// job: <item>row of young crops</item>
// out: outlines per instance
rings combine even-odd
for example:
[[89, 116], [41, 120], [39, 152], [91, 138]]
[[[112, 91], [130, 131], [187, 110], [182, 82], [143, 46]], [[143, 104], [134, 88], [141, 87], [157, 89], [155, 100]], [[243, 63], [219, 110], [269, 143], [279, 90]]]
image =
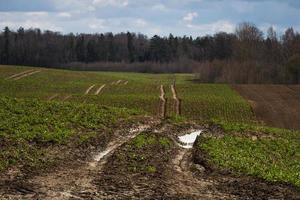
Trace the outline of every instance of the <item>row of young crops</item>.
[[[36, 98], [46, 100], [53, 95], [57, 95], [56, 100], [60, 100], [69, 95], [73, 95], [67, 100], [76, 103], [84, 103], [127, 108], [139, 110], [149, 114], [159, 115], [159, 105], [160, 85], [164, 86], [167, 103], [167, 116], [175, 115], [174, 106], [174, 101], [172, 97], [171, 86], [176, 79], [176, 85], [177, 95], [181, 102], [181, 113], [183, 117], [195, 120], [219, 120], [243, 122], [250, 121], [254, 119], [251, 109], [247, 102], [242, 98], [227, 85], [198, 84], [191, 81], [193, 77], [187, 74], [176, 75], [164, 74], [147, 74], [125, 73], [95, 72], [79, 72], [60, 70], [50, 70], [42, 69], [41, 73], [16, 81], [4, 80], [7, 76], [27, 70], [29, 68], [21, 67], [1, 66], [0, 82], [1, 86], [0, 91], [2, 95], [6, 96], [22, 98]], [[88, 95], [84, 95], [86, 89], [95, 84], [95, 86]], [[105, 84], [105, 86], [97, 96], [95, 93], [96, 89]], [[118, 84], [114, 84], [119, 80], [123, 80]]]

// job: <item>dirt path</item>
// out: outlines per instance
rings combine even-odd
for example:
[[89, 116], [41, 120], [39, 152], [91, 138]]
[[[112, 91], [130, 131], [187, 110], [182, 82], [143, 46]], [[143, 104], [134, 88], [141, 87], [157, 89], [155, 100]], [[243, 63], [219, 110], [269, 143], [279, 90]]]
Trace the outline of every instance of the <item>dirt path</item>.
[[5, 80], [7, 80], [15, 78], [24, 74], [25, 74], [29, 73], [35, 70], [26, 70], [28, 71], [23, 71], [23, 72], [12, 75], [6, 78]]
[[180, 105], [181, 107], [180, 102], [180, 100], [178, 98], [175, 85], [173, 83], [171, 86], [172, 95], [174, 102], [174, 110], [176, 114], [176, 115], [180, 115]]
[[160, 101], [160, 109], [159, 114], [160, 112], [160, 117], [165, 118], [166, 112], [166, 101], [164, 87], [162, 84], [160, 87], [160, 97], [159, 95]]
[[89, 94], [89, 92], [96, 86], [94, 85], [90, 86], [85, 92], [85, 95]]
[[103, 85], [99, 87], [97, 91], [96, 90], [95, 95], [98, 95], [106, 85], [107, 84], [103, 84]]
[[[48, 200], [57, 199], [61, 200], [68, 199], [102, 199], [101, 195], [93, 181], [102, 170], [102, 167], [106, 164], [107, 160], [114, 152], [117, 149], [122, 145], [135, 137], [140, 133], [151, 127], [151, 125], [139, 125], [131, 128], [126, 131], [122, 130], [117, 131], [114, 133], [112, 141], [108, 143], [106, 147], [92, 153], [91, 159], [87, 161], [78, 161], [78, 163], [74, 163], [75, 167], [71, 165], [68, 167], [61, 167], [52, 172], [46, 174], [42, 174], [31, 178], [24, 183], [24, 188], [18, 190], [23, 190], [23, 192], [16, 192], [13, 194], [5, 194], [4, 199], [41, 199]], [[3, 198], [0, 193], [0, 199]]]
[[59, 96], [59, 94], [55, 94], [51, 96], [46, 100], [50, 101], [54, 99]]
[[37, 73], [41, 72], [41, 70], [37, 70], [35, 71], [31, 71], [33, 72], [26, 73], [20, 76], [18, 76], [12, 79], [15, 80], [19, 80], [28, 76], [30, 76]]

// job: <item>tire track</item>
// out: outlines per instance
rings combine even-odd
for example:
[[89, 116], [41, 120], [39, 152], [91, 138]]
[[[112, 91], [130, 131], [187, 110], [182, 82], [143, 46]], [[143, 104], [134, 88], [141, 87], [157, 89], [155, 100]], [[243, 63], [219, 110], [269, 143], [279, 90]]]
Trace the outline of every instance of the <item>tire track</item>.
[[59, 96], [59, 94], [55, 94], [51, 96], [48, 98], [48, 101], [50, 101], [54, 99]]
[[181, 113], [181, 103], [177, 95], [176, 89], [174, 84], [172, 84], [171, 87], [172, 95], [174, 102], [174, 110], [176, 114], [176, 115], [180, 115]]
[[73, 95], [68, 95], [64, 97], [62, 101], [65, 101], [71, 98], [72, 96]]
[[28, 73], [22, 75], [14, 78], [12, 79], [16, 81], [17, 80], [19, 80], [28, 76], [30, 76], [37, 73], [41, 72], [41, 70], [36, 70], [38, 71], [35, 71]]
[[165, 92], [164, 87], [162, 84], [160, 87], [160, 97], [159, 95], [160, 101], [160, 109], [159, 114], [160, 112], [160, 117], [165, 118], [166, 114], [166, 101], [167, 101], [165, 97]]
[[85, 91], [85, 95], [88, 95], [91, 90], [95, 87], [95, 84], [91, 86]]
[[[50, 173], [37, 175], [32, 178], [27, 180], [26, 183], [31, 192], [26, 195], [26, 199], [43, 199], [47, 200], [58, 199], [85, 199], [89, 197], [88, 199], [103, 199], [96, 186], [93, 182], [96, 176], [103, 172], [103, 166], [107, 163], [107, 159], [114, 154], [114, 153], [119, 147], [133, 139], [139, 134], [155, 125], [158, 122], [152, 121], [146, 124], [139, 124], [125, 131], [121, 129], [115, 132], [112, 140], [101, 151], [92, 153], [92, 159], [89, 161], [79, 162], [78, 165], [69, 168], [63, 166]], [[16, 194], [7, 194], [8, 199], [24, 199], [22, 194], [14, 193]]]
[[26, 70], [28, 71], [23, 71], [23, 72], [12, 75], [4, 79], [7, 80], [12, 79], [22, 75], [25, 74], [29, 73], [35, 70]]
[[103, 85], [99, 87], [97, 91], [96, 90], [95, 95], [98, 95], [106, 85], [107, 84], [103, 84]]

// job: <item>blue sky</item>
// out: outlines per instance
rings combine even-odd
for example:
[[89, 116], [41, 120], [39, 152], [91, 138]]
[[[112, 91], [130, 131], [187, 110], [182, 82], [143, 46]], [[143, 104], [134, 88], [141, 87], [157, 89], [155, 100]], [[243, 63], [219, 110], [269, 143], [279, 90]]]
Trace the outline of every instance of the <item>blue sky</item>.
[[170, 33], [180, 36], [186, 35], [195, 37], [214, 33], [219, 31], [234, 32], [235, 27], [238, 23], [246, 21], [255, 23], [260, 28], [264, 31], [271, 26], [281, 34], [285, 29], [291, 26], [300, 31], [300, 0], [0, 0], [0, 28], [2, 29], [6, 26], [16, 29], [21, 26], [27, 28], [40, 28], [43, 30], [47, 29], [67, 33], [71, 32], [78, 33], [112, 32], [116, 33], [129, 31], [143, 33], [149, 36], [156, 34], [165, 36]]

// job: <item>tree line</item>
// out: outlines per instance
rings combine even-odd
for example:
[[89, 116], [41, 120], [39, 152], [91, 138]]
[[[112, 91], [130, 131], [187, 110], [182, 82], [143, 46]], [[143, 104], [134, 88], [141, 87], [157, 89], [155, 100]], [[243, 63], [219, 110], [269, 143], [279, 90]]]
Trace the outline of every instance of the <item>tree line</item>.
[[111, 33], [99, 34], [62, 34], [58, 32], [19, 28], [16, 32], [6, 27], [0, 34], [0, 64], [72, 68], [86, 70], [135, 71], [142, 72], [196, 72], [198, 80], [205, 82], [261, 83], [300, 83], [300, 66], [296, 63], [300, 53], [300, 34], [292, 28], [288, 28], [283, 35], [279, 36], [273, 28], [269, 28], [266, 35], [252, 23], [241, 23], [236, 28], [235, 33], [220, 32], [213, 35], [194, 38], [185, 36], [181, 37], [176, 37], [171, 34], [167, 37], [154, 36], [150, 39], [146, 35], [127, 32], [115, 34]]

